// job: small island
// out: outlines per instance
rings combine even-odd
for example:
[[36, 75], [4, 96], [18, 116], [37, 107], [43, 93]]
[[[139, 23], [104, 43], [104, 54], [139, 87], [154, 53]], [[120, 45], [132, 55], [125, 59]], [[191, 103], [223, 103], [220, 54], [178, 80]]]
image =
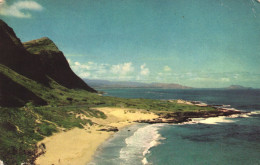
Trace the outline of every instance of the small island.
[[232, 85], [226, 88], [229, 89], [254, 89], [251, 87], [246, 87], [239, 85]]

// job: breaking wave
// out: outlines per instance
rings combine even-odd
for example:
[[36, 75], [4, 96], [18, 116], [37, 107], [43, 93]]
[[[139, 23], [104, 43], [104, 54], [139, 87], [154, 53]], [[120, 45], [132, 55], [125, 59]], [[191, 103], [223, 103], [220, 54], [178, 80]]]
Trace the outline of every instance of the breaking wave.
[[145, 156], [150, 152], [149, 150], [153, 147], [158, 145], [163, 138], [161, 136], [158, 131], [163, 124], [152, 124], [154, 125], [149, 125], [138, 129], [133, 135], [125, 139], [126, 146], [121, 149], [120, 152], [120, 158], [124, 164], [135, 164], [138, 162], [142, 163], [142, 164], [146, 165], [150, 164], [147, 160]]

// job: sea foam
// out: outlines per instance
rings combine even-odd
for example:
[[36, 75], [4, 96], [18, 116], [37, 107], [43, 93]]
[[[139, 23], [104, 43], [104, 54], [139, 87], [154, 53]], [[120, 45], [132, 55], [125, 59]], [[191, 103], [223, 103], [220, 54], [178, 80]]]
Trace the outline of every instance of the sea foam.
[[121, 149], [120, 152], [120, 159], [127, 164], [136, 164], [137, 162], [141, 162], [145, 165], [149, 164], [145, 156], [149, 153], [151, 148], [160, 144], [160, 140], [163, 139], [159, 133], [158, 132], [159, 128], [166, 124], [155, 124], [151, 125], [148, 125], [144, 127], [140, 128], [131, 136], [125, 139], [126, 146]]
[[260, 114], [260, 113], [259, 109], [258, 111], [254, 111], [250, 112], [250, 115], [255, 115]]
[[[199, 124], [197, 123], [206, 124], [213, 124], [228, 123], [232, 123], [237, 121], [231, 119], [236, 118], [247, 118], [253, 116], [251, 115], [256, 115], [260, 114], [260, 111], [253, 111], [251, 112], [239, 114], [236, 114], [228, 116], [208, 117], [210, 118], [192, 118], [191, 121], [182, 123], [180, 124]], [[234, 108], [227, 108], [231, 110], [237, 110]]]
[[231, 120], [224, 116], [220, 116], [218, 117], [202, 118], [196, 118], [191, 120], [196, 122], [197, 120], [197, 123], [208, 124], [212, 124], [227, 123], [231, 123], [236, 121], [232, 120]]

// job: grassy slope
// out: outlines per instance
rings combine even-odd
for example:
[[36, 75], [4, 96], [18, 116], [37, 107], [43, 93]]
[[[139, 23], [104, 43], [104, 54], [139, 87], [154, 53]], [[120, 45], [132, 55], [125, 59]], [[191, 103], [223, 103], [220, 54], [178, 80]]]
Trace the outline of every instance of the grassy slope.
[[50, 51], [59, 52], [59, 50], [55, 44], [48, 38], [46, 37], [45, 37], [38, 39], [23, 43], [23, 45], [26, 49], [28, 51], [31, 53], [35, 54], [39, 54], [42, 50], [46, 51]]
[[76, 90], [68, 89], [51, 80], [50, 87], [47, 87], [23, 76], [4, 66], [5, 65], [0, 65], [0, 72], [7, 76], [15, 82], [25, 87], [47, 102], [49, 106], [42, 106], [38, 107], [28, 103], [25, 107], [19, 108], [0, 108], [0, 132], [1, 130], [0, 139], [0, 159], [5, 161], [6, 164], [16, 164], [27, 161], [28, 159], [32, 159], [35, 152], [35, 144], [47, 136], [49, 136], [58, 131], [71, 129], [75, 127], [82, 128], [87, 124], [91, 124], [93, 123], [89, 120], [77, 118], [75, 114], [82, 113], [90, 117], [106, 118], [104, 113], [96, 110], [92, 110], [91, 107], [103, 106], [102, 107], [108, 106], [113, 107], [126, 107], [149, 110], [155, 112], [177, 112], [205, 110], [213, 110], [213, 108], [205, 107], [200, 107], [189, 105], [173, 103], [168, 101], [145, 99], [127, 99], [112, 97], [99, 96], [98, 94], [92, 93], [82, 90]]

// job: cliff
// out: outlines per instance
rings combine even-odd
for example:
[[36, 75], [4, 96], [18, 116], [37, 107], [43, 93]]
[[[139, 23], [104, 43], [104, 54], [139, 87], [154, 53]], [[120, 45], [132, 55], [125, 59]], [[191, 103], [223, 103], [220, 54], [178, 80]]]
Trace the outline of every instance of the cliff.
[[43, 38], [23, 43], [24, 46], [27, 51], [34, 55], [38, 57], [38, 58], [41, 62], [42, 66], [41, 70], [43, 71], [45, 75], [49, 77], [61, 85], [70, 89], [83, 89], [92, 92], [96, 92], [95, 90], [90, 87], [72, 71], [64, 55], [50, 39], [46, 37]]
[[[34, 89], [31, 89], [31, 83], [35, 83], [39, 86], [47, 87], [50, 91], [54, 88], [50, 84], [54, 82], [67, 89], [76, 89], [85, 90], [91, 92], [97, 92], [92, 88], [90, 87], [72, 71], [64, 55], [53, 42], [47, 37], [23, 43], [17, 37], [12, 28], [9, 27], [4, 21], [0, 20], [0, 63], [1, 67], [0, 74], [0, 106], [20, 106], [24, 105], [28, 102], [33, 102], [34, 104], [41, 105], [47, 104], [47, 100], [36, 94]], [[19, 76], [23, 78], [19, 80]], [[29, 80], [24, 81], [25, 78]]]

